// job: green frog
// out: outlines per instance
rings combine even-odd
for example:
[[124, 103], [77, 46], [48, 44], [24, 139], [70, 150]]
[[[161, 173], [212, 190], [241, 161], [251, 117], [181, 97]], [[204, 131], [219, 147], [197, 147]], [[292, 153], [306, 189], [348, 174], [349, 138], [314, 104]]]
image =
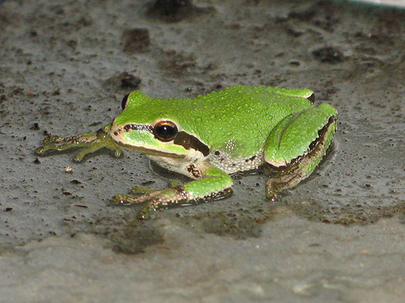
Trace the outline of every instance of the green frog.
[[264, 165], [279, 172], [277, 176], [266, 181], [266, 194], [269, 199], [276, 200], [280, 191], [291, 188], [310, 175], [321, 161], [330, 146], [336, 129], [338, 111], [329, 104], [313, 105], [314, 95], [312, 90], [258, 86], [235, 86], [193, 98], [152, 98], [140, 91], [133, 91], [122, 100], [123, 111], [109, 124], [97, 131], [67, 138], [52, 136], [46, 138], [43, 145], [36, 150], [37, 154], [44, 155], [49, 151], [60, 151], [76, 147], [86, 147], [73, 160], [80, 162], [86, 155], [102, 148], [109, 148], [118, 158], [122, 153], [122, 148], [143, 152], [153, 161], [162, 167], [189, 177], [193, 181], [159, 190], [144, 190], [142, 194], [134, 197], [127, 195], [119, 194], [112, 198], [112, 203], [146, 203], [139, 213], [139, 218], [147, 219], [151, 211], [174, 204], [198, 202], [204, 200], [226, 196], [231, 190], [233, 181], [230, 175], [239, 172], [253, 170]]

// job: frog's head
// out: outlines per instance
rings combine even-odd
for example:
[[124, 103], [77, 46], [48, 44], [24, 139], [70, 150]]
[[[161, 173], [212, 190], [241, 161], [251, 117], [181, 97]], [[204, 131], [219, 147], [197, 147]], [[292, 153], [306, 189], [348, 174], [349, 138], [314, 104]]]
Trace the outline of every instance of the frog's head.
[[168, 110], [167, 105], [170, 100], [166, 99], [151, 98], [139, 91], [135, 91], [124, 97], [122, 101], [123, 112], [115, 118], [111, 125], [110, 134], [114, 141], [126, 148], [138, 150], [147, 154], [177, 157], [185, 157], [191, 153], [199, 152], [204, 156], [209, 155], [209, 148], [196, 137], [184, 131], [179, 123], [175, 118], [175, 114]]

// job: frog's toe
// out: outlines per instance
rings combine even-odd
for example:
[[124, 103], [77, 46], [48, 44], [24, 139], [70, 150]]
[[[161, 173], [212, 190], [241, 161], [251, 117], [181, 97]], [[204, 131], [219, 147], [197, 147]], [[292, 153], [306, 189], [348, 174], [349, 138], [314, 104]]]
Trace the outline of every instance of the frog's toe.
[[59, 136], [47, 136], [43, 141], [44, 144], [54, 143], [61, 139]]
[[37, 147], [39, 148], [35, 149], [34, 153], [38, 155], [44, 155], [45, 151], [45, 147], [44, 146], [40, 146], [42, 147]]
[[275, 190], [268, 187], [266, 190], [266, 195], [267, 199], [268, 199], [273, 202], [279, 199], [279, 195]]
[[121, 149], [119, 148], [118, 148], [114, 149], [113, 157], [114, 156], [116, 158], [120, 158], [123, 153]]
[[122, 205], [126, 206], [129, 205], [134, 204], [134, 198], [127, 195], [122, 194], [118, 194], [116, 195], [110, 199], [110, 203], [113, 205]]
[[137, 215], [137, 218], [141, 220], [148, 220], [150, 217], [151, 212], [156, 211], [156, 208], [151, 205], [152, 204], [148, 204], [140, 210]]
[[78, 163], [82, 162], [84, 157], [86, 154], [87, 153], [83, 153], [81, 152], [77, 154], [73, 157], [73, 161]]
[[157, 197], [153, 198], [151, 194], [147, 193], [137, 197], [133, 197], [126, 195], [122, 194], [118, 194], [110, 199], [110, 203], [113, 205], [120, 205], [127, 206], [144, 202], [148, 200], [150, 200], [139, 212], [137, 216], [138, 219], [146, 220], [150, 218], [150, 214], [151, 212], [156, 210], [157, 209], [156, 202], [159, 201], [159, 194]]
[[136, 204], [142, 203], [152, 199], [154, 199], [155, 193], [158, 191], [152, 191], [154, 192], [146, 193], [136, 197], [132, 197], [128, 195], [122, 194], [118, 194], [110, 199], [110, 203], [114, 205], [122, 205], [126, 206]]

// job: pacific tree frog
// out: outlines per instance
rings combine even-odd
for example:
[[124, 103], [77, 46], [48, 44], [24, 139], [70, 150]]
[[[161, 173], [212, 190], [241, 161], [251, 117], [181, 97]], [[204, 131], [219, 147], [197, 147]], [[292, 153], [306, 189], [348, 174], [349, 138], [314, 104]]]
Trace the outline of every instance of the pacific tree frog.
[[105, 147], [113, 151], [116, 156], [120, 156], [123, 148], [141, 151], [160, 166], [190, 177], [193, 181], [169, 188], [153, 191], [146, 191], [136, 197], [119, 194], [112, 198], [112, 203], [147, 203], [139, 213], [138, 217], [146, 219], [151, 211], [173, 204], [189, 203], [223, 196], [230, 192], [233, 181], [229, 174], [255, 169], [264, 164], [270, 168], [279, 171], [278, 177], [270, 178], [266, 183], [266, 194], [269, 199], [277, 199], [277, 193], [285, 189], [291, 188], [310, 175], [322, 159], [331, 143], [336, 128], [337, 110], [327, 104], [322, 104], [317, 107], [313, 105], [313, 92], [307, 89], [292, 89], [272, 87], [234, 86], [220, 91], [192, 98], [176, 99], [152, 98], [139, 91], [133, 91], [123, 99], [122, 105], [123, 111], [109, 124], [98, 131], [67, 138], [52, 136], [45, 138], [43, 146], [36, 150], [36, 154], [43, 155], [50, 150], [60, 151], [76, 147], [87, 147], [73, 158], [79, 162], [88, 154]]

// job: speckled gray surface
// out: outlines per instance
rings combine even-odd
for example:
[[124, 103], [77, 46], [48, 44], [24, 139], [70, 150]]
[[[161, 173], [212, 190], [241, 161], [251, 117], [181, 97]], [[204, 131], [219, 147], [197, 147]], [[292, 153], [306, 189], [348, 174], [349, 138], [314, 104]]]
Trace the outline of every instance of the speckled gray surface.
[[[163, 15], [145, 1], [7, 1], [0, 6], [0, 269], [0, 302], [325, 302], [403, 302], [405, 286], [404, 148], [405, 108], [405, 11], [329, 1], [230, 1], [194, 1], [195, 8], [182, 7], [173, 15]], [[236, 176], [233, 196], [228, 199], [194, 206], [159, 211], [147, 222], [136, 220], [137, 207], [112, 207], [107, 200], [118, 192], [126, 192], [134, 185], [146, 184], [154, 189], [166, 186], [167, 180], [156, 174], [142, 154], [127, 152], [121, 160], [100, 153], [81, 164], [71, 163], [72, 153], [38, 158], [32, 153], [43, 138], [43, 132], [66, 136], [100, 128], [120, 112], [120, 100], [131, 88], [122, 87], [117, 75], [125, 71], [142, 80], [138, 89], [157, 97], [186, 97], [237, 84], [312, 88], [319, 102], [331, 103], [340, 113], [335, 150], [310, 179], [291, 190], [278, 202], [270, 203], [264, 199], [265, 175]], [[134, 47], [127, 44], [128, 30], [143, 28]]]

